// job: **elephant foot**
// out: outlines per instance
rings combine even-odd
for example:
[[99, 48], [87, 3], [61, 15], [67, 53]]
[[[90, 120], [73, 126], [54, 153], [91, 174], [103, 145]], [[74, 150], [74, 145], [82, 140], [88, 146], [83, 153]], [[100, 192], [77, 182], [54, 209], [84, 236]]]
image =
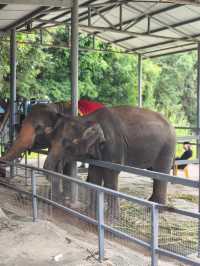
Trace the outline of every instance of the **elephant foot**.
[[81, 203], [83, 202], [78, 201], [77, 202], [71, 203], [70, 204], [70, 208], [74, 209], [75, 210], [85, 210], [85, 204]]
[[5, 178], [6, 178], [6, 169], [4, 168], [0, 168], [0, 177]]
[[158, 195], [152, 194], [150, 198], [148, 200], [153, 202], [165, 205], [167, 202], [166, 197], [162, 197]]
[[86, 215], [90, 217], [90, 218], [97, 219], [96, 208], [96, 206], [89, 204], [87, 204], [85, 208], [86, 214]]
[[52, 198], [52, 200], [56, 202], [57, 203], [63, 204], [64, 203], [63, 194], [59, 192], [60, 193], [56, 192], [58, 193], [53, 193]]

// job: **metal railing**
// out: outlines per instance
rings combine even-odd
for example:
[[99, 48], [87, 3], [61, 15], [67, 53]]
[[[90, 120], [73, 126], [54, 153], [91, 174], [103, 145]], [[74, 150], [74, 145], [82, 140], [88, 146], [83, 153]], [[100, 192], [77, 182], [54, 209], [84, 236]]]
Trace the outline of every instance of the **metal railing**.
[[[185, 210], [174, 208], [159, 204], [135, 197], [116, 191], [115, 191], [89, 183], [74, 178], [50, 171], [31, 166], [7, 162], [5, 163], [11, 167], [16, 167], [31, 170], [31, 180], [32, 192], [28, 192], [22, 189], [20, 189], [4, 181], [0, 181], [0, 184], [19, 192], [29, 195], [32, 199], [33, 221], [37, 220], [37, 211], [38, 213], [37, 201], [40, 200], [50, 205], [61, 209], [64, 211], [98, 227], [99, 251], [99, 260], [102, 261], [104, 257], [104, 245], [105, 239], [104, 232], [107, 231], [121, 238], [129, 240], [147, 249], [151, 252], [151, 266], [158, 266], [158, 255], [162, 255], [173, 258], [190, 265], [200, 265], [200, 263], [192, 259], [159, 247], [158, 239], [159, 229], [159, 210], [180, 214], [200, 220], [200, 213], [187, 211]], [[97, 192], [97, 215], [96, 219], [92, 218], [88, 216], [54, 201], [45, 197], [41, 196], [37, 193], [37, 177], [35, 172], [38, 171], [45, 175], [50, 175], [57, 178], [66, 180], [72, 184], [80, 185], [93, 191]], [[145, 241], [106, 224], [104, 219], [105, 197], [108, 194], [125, 200], [131, 203], [138, 204], [149, 209], [151, 213], [151, 236], [150, 241]], [[163, 181], [163, 180], [191, 187], [198, 188], [199, 186], [199, 182], [194, 180], [188, 180], [183, 178], [175, 177], [166, 174], [144, 170], [133, 167], [125, 166], [107, 162], [90, 160], [89, 163], [100, 167], [123, 171], [153, 178]]]

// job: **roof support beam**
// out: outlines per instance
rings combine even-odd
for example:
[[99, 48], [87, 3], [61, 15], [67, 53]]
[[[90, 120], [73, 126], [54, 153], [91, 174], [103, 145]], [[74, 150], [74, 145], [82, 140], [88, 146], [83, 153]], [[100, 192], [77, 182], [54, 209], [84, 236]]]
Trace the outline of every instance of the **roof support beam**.
[[[130, 31], [125, 30], [121, 30], [115, 29], [108, 27], [92, 26], [82, 25], [81, 23], [80, 28], [81, 28], [85, 30], [89, 29], [93, 29], [94, 30], [99, 32], [97, 33], [110, 32], [121, 34], [125, 34], [133, 37], [140, 36], [147, 36], [157, 38], [168, 40], [174, 41], [183, 40], [181, 39], [185, 38], [185, 41], [191, 41], [192, 37], [193, 36], [188, 36], [184, 37], [176, 38], [169, 36], [165, 36], [152, 34], [148, 34], [145, 32], [140, 32], [142, 33]], [[194, 39], [193, 41], [195, 41]]]
[[[69, 15], [71, 11], [67, 11], [63, 13], [51, 18], [53, 20], [55, 20], [63, 17], [64, 16], [65, 16]], [[84, 3], [85, 4], [80, 4], [79, 8], [85, 6], [83, 5], [88, 5], [94, 1], [92, 0], [90, 0]], [[37, 26], [32, 29], [37, 29], [42, 27], [45, 26], [46, 23], [42, 23]], [[88, 14], [88, 11], [86, 11], [82, 13], [87, 14]], [[69, 22], [72, 20], [70, 19], [66, 20]], [[65, 20], [64, 20], [63, 23], [67, 21]], [[79, 17], [82, 15], [80, 14], [79, 14]], [[79, 18], [79, 22], [80, 22], [80, 18]], [[86, 18], [87, 20], [87, 17]]]
[[[147, 15], [142, 14], [144, 15], [139, 15], [139, 16], [135, 18], [135, 17], [124, 21], [114, 25], [116, 29], [117, 28], [119, 27], [121, 29], [126, 25], [128, 26], [133, 23], [137, 24], [137, 23], [147, 17], [145, 16]], [[149, 16], [152, 16], [164, 13], [165, 12], [175, 9], [181, 6], [180, 4], [176, 4], [154, 11], [148, 13]], [[119, 2], [115, 2], [115, 5], [110, 5], [112, 2], [112, 0], [109, 4], [109, 7], [102, 9], [101, 12], [105, 12], [110, 10], [116, 7], [116, 4], [118, 3], [118, 6], [120, 2]], [[83, 12], [83, 13], [79, 15], [79, 23], [87, 19], [87, 12]], [[91, 14], [90, 15], [91, 18], [97, 16], [97, 14], [95, 13]], [[136, 38], [132, 36], [126, 37], [128, 39]], [[113, 43], [117, 43], [116, 44], [122, 40], [120, 38], [119, 41], [117, 40]], [[92, 34], [94, 34], [99, 35], [97, 34], [101, 32], [96, 31], [96, 32]], [[125, 3], [129, 1], [121, 1], [122, 4], [122, 2]], [[122, 37], [123, 41], [125, 40], [127, 40], [123, 38]]]
[[70, 8], [72, 4], [72, 0], [2, 0], [1, 3], [4, 4], [19, 4], [34, 5], [43, 6], [66, 7]]
[[27, 15], [21, 18], [15, 22], [11, 24], [7, 27], [2, 30], [7, 31], [8, 31], [12, 29], [13, 28], [20, 26], [22, 24], [32, 21], [33, 18], [41, 13], [45, 10], [49, 8], [50, 7], [44, 6], [43, 6], [39, 8]]
[[[180, 22], [169, 25], [170, 27], [170, 28], [174, 28], [186, 25], [192, 23], [199, 21], [200, 21], [200, 16], [195, 18], [194, 18]], [[151, 30], [147, 33], [151, 34], [166, 30], [167, 29], [169, 28], [168, 26], [164, 26], [153, 30]], [[115, 44], [116, 42], [116, 44], [120, 42], [126, 41], [135, 38], [130, 36], [129, 36], [127, 37], [121, 38], [117, 40], [114, 41]]]
[[[151, 48], [158, 46], [161, 46], [167, 44], [176, 43], [176, 41], [173, 40], [169, 41], [156, 43], [149, 45], [136, 48], [130, 50], [128, 51], [137, 52], [144, 49]], [[188, 38], [196, 38], [200, 37], [200, 33], [196, 34], [194, 34], [188, 37], [181, 38], [180, 41], [186, 41], [190, 39]]]
[[[171, 46], [166, 48], [164, 48], [155, 50], [148, 52], [142, 53], [143, 57], [148, 57], [148, 54], [152, 54], [158, 52], [166, 51], [167, 53], [167, 50], [170, 50], [174, 48], [174, 45]], [[189, 44], [180, 45], [176, 45], [175, 48], [179, 48], [188, 49], [186, 50], [190, 49], [192, 49], [187, 47], [189, 47], [193, 46], [192, 47], [196, 44], [194, 43], [187, 43]]]
[[[18, 31], [19, 29], [24, 27], [28, 25], [28, 24], [34, 20], [34, 21], [38, 20], [43, 17], [50, 13], [53, 13], [58, 11], [62, 11], [63, 10], [59, 7], [52, 7], [54, 8], [49, 8], [36, 15], [31, 21], [27, 23], [27, 21], [26, 21], [22, 24], [20, 24], [17, 28]], [[30, 30], [32, 30], [32, 26], [31, 24]]]
[[[168, 29], [175, 32], [175, 33], [181, 37], [186, 37], [184, 36], [188, 37], [189, 35], [185, 32], [181, 31], [183, 30], [176, 29], [173, 27], [172, 27], [163, 21], [159, 19], [154, 17], [151, 14], [150, 16], [148, 11], [145, 16], [146, 16], [147, 20], [149, 17], [153, 20], [159, 23]], [[126, 4], [127, 6], [135, 11], [140, 12], [143, 16], [144, 12], [143, 11], [139, 9], [134, 7], [127, 4]]]

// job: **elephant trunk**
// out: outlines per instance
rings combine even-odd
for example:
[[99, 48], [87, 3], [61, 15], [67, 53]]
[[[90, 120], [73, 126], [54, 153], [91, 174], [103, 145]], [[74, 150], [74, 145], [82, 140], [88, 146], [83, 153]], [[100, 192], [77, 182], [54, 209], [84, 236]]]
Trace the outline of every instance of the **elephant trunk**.
[[10, 161], [14, 160], [20, 156], [21, 154], [22, 153], [32, 147], [34, 141], [36, 136], [34, 127], [28, 122], [23, 123], [23, 124], [19, 134], [15, 141], [7, 153], [0, 159]]
[[44, 169], [45, 169], [53, 171], [58, 171], [59, 160], [58, 162], [57, 160], [51, 153], [49, 154], [48, 155], [44, 163], [44, 167], [43, 165]]
[[56, 143], [50, 150], [44, 164], [44, 168], [48, 170], [50, 170], [58, 172], [62, 172], [64, 161], [64, 155], [63, 148], [61, 144], [62, 143]]

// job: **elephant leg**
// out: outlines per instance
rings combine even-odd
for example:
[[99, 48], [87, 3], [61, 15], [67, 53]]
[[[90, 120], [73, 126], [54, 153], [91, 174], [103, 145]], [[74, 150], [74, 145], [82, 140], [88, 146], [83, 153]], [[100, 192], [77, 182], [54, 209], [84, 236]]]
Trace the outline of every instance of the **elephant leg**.
[[2, 167], [0, 167], [0, 177], [1, 177], [5, 178], [6, 176], [6, 169]]
[[[103, 175], [104, 181], [104, 187], [114, 190], [118, 190], [118, 178], [119, 172], [113, 171], [114, 170], [104, 169], [104, 177]], [[109, 214], [111, 219], [119, 217], [119, 201], [118, 197], [114, 196], [110, 195], [112, 194], [107, 194], [106, 201], [107, 199], [108, 207], [108, 214]]]
[[60, 179], [56, 177], [53, 177], [52, 175], [51, 184], [51, 189], [52, 193], [51, 191], [52, 196], [51, 196], [53, 200], [57, 202], [61, 202], [62, 198], [62, 194], [60, 190]]
[[[70, 198], [71, 189], [70, 188], [70, 182], [68, 180], [64, 179], [62, 179], [62, 184], [63, 198], [65, 199], [69, 197]], [[66, 175], [70, 175], [70, 164], [66, 163], [63, 169], [63, 174]]]
[[[150, 198], [148, 199], [151, 201], [156, 202], [162, 204], [166, 204], [167, 200], [167, 182], [156, 180], [154, 178], [153, 183], [153, 192]], [[155, 171], [157, 171], [156, 169]]]
[[[86, 181], [94, 184], [97, 185], [101, 186], [102, 184], [103, 178], [103, 169], [100, 167], [93, 166], [89, 166], [88, 172], [88, 176]], [[97, 194], [95, 190], [91, 189], [91, 191], [89, 188], [88, 195], [88, 200], [87, 198], [89, 212], [90, 212], [92, 216], [95, 216], [96, 212], [97, 198]]]
[[[159, 156], [154, 165], [152, 170], [158, 172], [169, 174], [170, 172], [173, 160], [173, 154], [172, 149], [171, 149], [168, 147], [162, 150]], [[152, 201], [162, 204], [166, 204], [167, 200], [167, 182], [153, 179], [153, 192], [149, 200]]]

